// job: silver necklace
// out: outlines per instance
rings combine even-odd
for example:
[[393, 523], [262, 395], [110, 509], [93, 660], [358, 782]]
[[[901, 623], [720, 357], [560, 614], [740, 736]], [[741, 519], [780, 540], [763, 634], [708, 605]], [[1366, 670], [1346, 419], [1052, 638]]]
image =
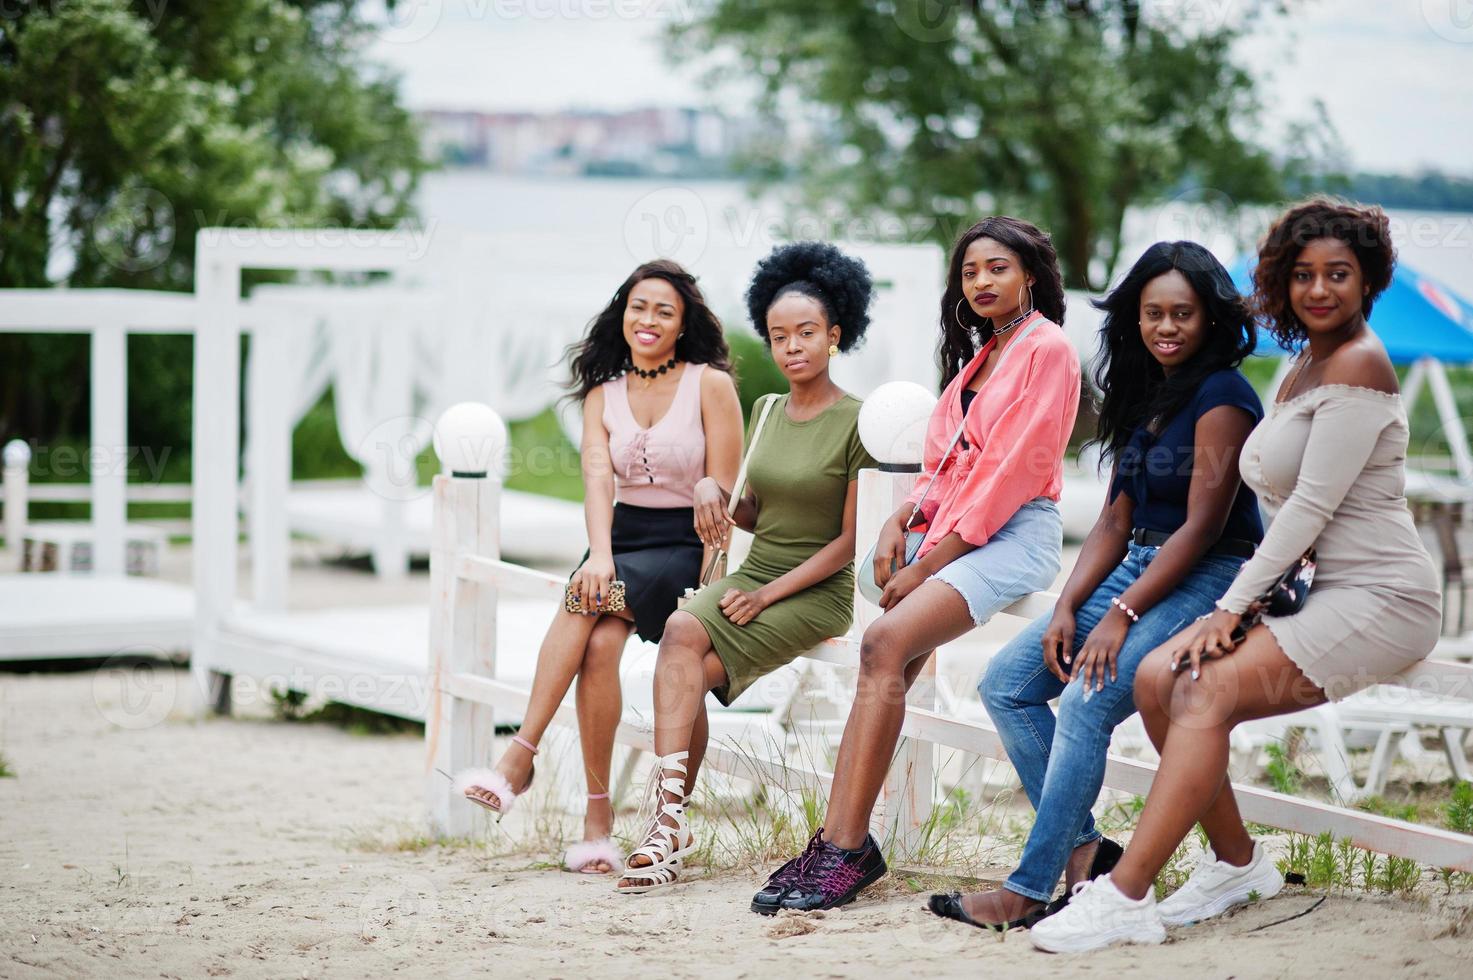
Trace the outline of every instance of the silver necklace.
[[1011, 332], [1025, 320], [1033, 311], [1020, 314], [1001, 328], [994, 326], [993, 331], [994, 336], [1002, 336]]

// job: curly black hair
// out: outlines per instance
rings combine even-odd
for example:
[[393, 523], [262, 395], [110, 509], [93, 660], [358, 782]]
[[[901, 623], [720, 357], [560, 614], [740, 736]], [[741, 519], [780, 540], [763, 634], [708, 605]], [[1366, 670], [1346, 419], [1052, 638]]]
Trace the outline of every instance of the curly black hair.
[[[1123, 447], [1136, 429], [1155, 418], [1168, 419], [1185, 407], [1205, 379], [1216, 371], [1238, 367], [1256, 347], [1257, 334], [1248, 305], [1236, 288], [1228, 272], [1210, 251], [1193, 241], [1153, 243], [1108, 295], [1092, 304], [1105, 314], [1099, 331], [1100, 352], [1094, 371], [1094, 385], [1102, 392], [1095, 440], [1111, 455]], [[1184, 276], [1200, 302], [1208, 331], [1202, 349], [1168, 377], [1141, 338], [1141, 296], [1148, 283], [1173, 270]]]
[[591, 320], [584, 338], [569, 346], [566, 355], [570, 362], [571, 378], [567, 386], [573, 398], [581, 402], [598, 386], [625, 373], [631, 367], [631, 352], [623, 332], [624, 315], [630, 292], [637, 283], [650, 278], [659, 278], [669, 283], [682, 298], [684, 309], [682, 319], [683, 332], [676, 344], [674, 356], [682, 361], [707, 365], [727, 373], [733, 373], [729, 349], [721, 322], [709, 307], [695, 277], [676, 262], [661, 259], [642, 264], [621, 284], [607, 306]]
[[1308, 331], [1294, 313], [1288, 294], [1294, 265], [1304, 247], [1314, 240], [1332, 238], [1344, 242], [1355, 254], [1368, 290], [1362, 304], [1362, 314], [1369, 319], [1374, 301], [1390, 284], [1397, 257], [1391, 238], [1389, 220], [1383, 209], [1373, 205], [1361, 205], [1328, 196], [1319, 196], [1294, 205], [1276, 220], [1260, 244], [1257, 264], [1253, 271], [1253, 308], [1266, 322], [1277, 343], [1287, 350], [1294, 350], [1308, 338]]
[[943, 341], [937, 355], [943, 391], [993, 334], [991, 321], [977, 315], [965, 301], [962, 286], [962, 269], [967, 248], [976, 240], [986, 238], [994, 240], [1018, 256], [1025, 270], [1035, 281], [1031, 288], [1034, 307], [1055, 324], [1063, 324], [1065, 297], [1056, 251], [1049, 235], [1031, 223], [1009, 216], [993, 216], [982, 219], [961, 234], [952, 249], [946, 288], [941, 301], [940, 321]]
[[752, 325], [765, 342], [768, 338], [766, 313], [779, 298], [792, 292], [813, 298], [822, 308], [829, 325], [840, 326], [839, 350], [848, 352], [862, 341], [870, 321], [868, 309], [873, 296], [873, 279], [863, 261], [847, 255], [831, 244], [815, 241], [802, 241], [779, 246], [758, 263], [748, 287], [745, 298]]

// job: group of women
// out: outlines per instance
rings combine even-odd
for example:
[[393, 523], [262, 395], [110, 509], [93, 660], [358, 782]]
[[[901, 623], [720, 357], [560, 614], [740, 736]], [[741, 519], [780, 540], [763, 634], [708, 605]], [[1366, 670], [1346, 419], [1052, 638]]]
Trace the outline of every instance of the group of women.
[[[1390, 280], [1395, 254], [1381, 210], [1320, 197], [1280, 215], [1261, 244], [1250, 303], [1207, 249], [1189, 241], [1154, 244], [1102, 301], [1097, 438], [1112, 468], [1107, 500], [1050, 615], [1025, 628], [990, 661], [978, 690], [1037, 815], [1018, 866], [1000, 889], [931, 897], [932, 912], [983, 929], [1027, 928], [1039, 949], [1078, 953], [1118, 942], [1162, 942], [1166, 925], [1197, 921], [1278, 892], [1283, 879], [1240, 819], [1226, 767], [1232, 726], [1342, 697], [1397, 672], [1432, 650], [1441, 620], [1438, 581], [1403, 499], [1407, 423], [1390, 360], [1365, 319]], [[690, 274], [670, 261], [639, 266], [572, 351], [573, 392], [582, 401], [588, 554], [569, 582], [569, 604], [546, 633], [523, 726], [494, 768], [461, 773], [456, 784], [469, 800], [504, 814], [531, 785], [538, 742], [573, 680], [589, 799], [583, 840], [563, 856], [570, 871], [618, 874], [617, 889], [638, 894], [675, 884], [695, 843], [687, 810], [708, 739], [707, 692], [727, 705], [755, 681], [852, 625], [857, 474], [874, 463], [856, 434], [860, 401], [831, 380], [830, 363], [864, 339], [873, 284], [863, 264], [827, 243], [782, 245], [757, 266], [747, 293], [748, 314], [790, 387], [755, 404], [745, 431], [722, 328]], [[840, 907], [887, 872], [868, 824], [903, 725], [906, 691], [930, 654], [1023, 596], [1049, 587], [1060, 570], [1062, 462], [1079, 407], [1081, 364], [1060, 328], [1066, 299], [1050, 236], [1016, 217], [987, 217], [961, 235], [952, 252], [940, 308], [942, 392], [927, 429], [923, 473], [910, 499], [887, 520], [863, 568], [884, 612], [863, 634], [857, 690], [838, 753], [826, 817], [803, 851], [777, 869], [750, 903], [756, 913]], [[659, 645], [654, 691], [657, 807], [640, 846], [625, 856], [610, 843], [609, 767], [621, 705], [618, 662], [630, 632]], [[1102, 837], [1091, 817], [1113, 728], [1138, 709], [1162, 762], [1128, 848]], [[1257, 320], [1299, 359], [1267, 412], [1238, 367], [1255, 346]], [[1158, 904], [1153, 879], [1195, 823], [1210, 843], [1186, 884]], [[1292, 613], [1265, 614], [1263, 595], [1312, 551], [1317, 572], [1308, 596]], [[735, 526], [755, 535], [741, 569], [686, 595]]]

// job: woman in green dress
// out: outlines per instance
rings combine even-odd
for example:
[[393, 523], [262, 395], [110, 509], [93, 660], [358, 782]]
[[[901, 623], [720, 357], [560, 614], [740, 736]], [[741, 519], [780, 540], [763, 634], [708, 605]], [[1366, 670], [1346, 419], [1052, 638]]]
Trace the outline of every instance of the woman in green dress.
[[768, 395], [754, 407], [748, 431], [747, 485], [733, 508], [729, 490], [708, 477], [694, 491], [696, 529], [707, 546], [722, 543], [731, 523], [754, 534], [754, 545], [738, 571], [703, 588], [685, 608], [670, 615], [661, 642], [654, 683], [655, 747], [660, 769], [656, 812], [642, 845], [630, 855], [617, 887], [627, 893], [645, 892], [673, 884], [695, 843], [684, 816], [709, 736], [704, 696], [710, 692], [727, 705], [754, 682], [830, 637], [846, 634], [853, 618], [855, 521], [858, 471], [875, 463], [862, 446], [856, 426], [861, 401], [838, 387], [829, 375], [830, 360], [859, 343], [867, 327], [873, 281], [863, 264], [825, 243], [805, 242], [781, 246], [758, 265], [746, 297], [752, 321], [791, 387], [787, 395]]

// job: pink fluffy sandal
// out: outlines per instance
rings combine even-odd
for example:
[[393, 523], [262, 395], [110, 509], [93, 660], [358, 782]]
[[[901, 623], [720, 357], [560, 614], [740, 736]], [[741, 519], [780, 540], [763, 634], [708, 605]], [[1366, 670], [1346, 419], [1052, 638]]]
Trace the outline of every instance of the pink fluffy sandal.
[[[531, 786], [535, 773], [535, 765], [529, 769], [528, 779], [520, 790], [514, 789], [506, 778], [494, 769], [478, 768], [463, 771], [453, 779], [454, 790], [470, 801], [500, 815], [510, 812], [518, 796], [526, 793]], [[511, 740], [526, 749], [534, 756], [539, 752], [537, 747], [519, 735], [514, 735]], [[498, 802], [494, 804], [470, 793], [477, 789], [493, 793]]]
[[[563, 858], [564, 867], [569, 871], [587, 874], [610, 874], [622, 864], [623, 854], [608, 837], [594, 841], [585, 841], [571, 845], [566, 851]], [[592, 870], [592, 866], [600, 862], [605, 863], [610, 870], [603, 872]]]
[[[610, 838], [605, 837], [597, 840], [579, 842], [570, 846], [563, 855], [563, 865], [566, 870], [586, 874], [609, 874], [622, 862], [623, 856], [621, 851], [614, 846]], [[588, 794], [589, 801], [609, 799], [609, 793]], [[592, 865], [603, 862], [610, 870], [602, 872], [590, 870]]]

